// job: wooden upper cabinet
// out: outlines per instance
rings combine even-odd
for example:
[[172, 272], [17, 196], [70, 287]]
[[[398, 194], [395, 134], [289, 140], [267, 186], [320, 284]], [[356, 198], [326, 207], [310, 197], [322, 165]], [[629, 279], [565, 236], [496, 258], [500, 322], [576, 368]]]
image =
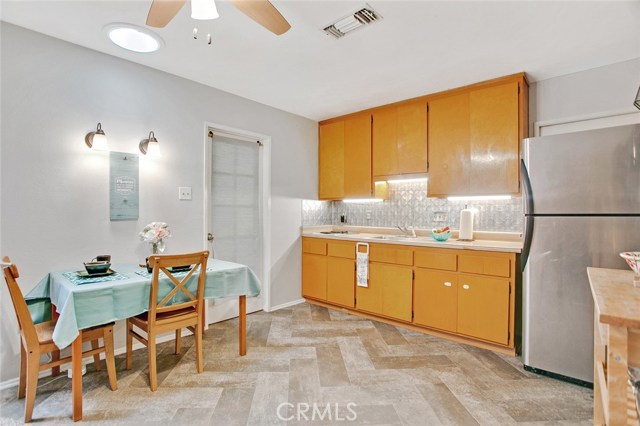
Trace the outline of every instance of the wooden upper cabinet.
[[428, 191], [429, 195], [443, 195], [451, 193], [458, 194], [464, 193], [468, 190], [470, 182], [469, 151], [469, 93], [463, 93], [458, 95], [439, 98], [429, 102], [429, 158], [430, 156]]
[[428, 130], [429, 148], [429, 196], [518, 194], [520, 190], [519, 177], [519, 164], [520, 140], [528, 136], [527, 114], [528, 86], [522, 74], [435, 95], [429, 98], [429, 126]]
[[427, 169], [427, 119], [426, 102], [424, 101], [409, 102], [374, 110], [373, 115], [373, 132], [372, 136], [373, 146], [373, 180], [385, 180], [392, 177], [406, 175], [426, 175]]
[[367, 113], [353, 116], [343, 120], [320, 124], [319, 129], [319, 199], [339, 199], [353, 197], [372, 197], [373, 189], [371, 177], [371, 115]]
[[345, 167], [344, 160], [344, 133], [345, 125], [344, 120], [327, 124], [323, 124], [319, 126], [319, 199], [337, 199], [344, 197], [344, 171]]
[[344, 125], [344, 197], [368, 197], [372, 195], [371, 162], [371, 114], [363, 114], [345, 120]]

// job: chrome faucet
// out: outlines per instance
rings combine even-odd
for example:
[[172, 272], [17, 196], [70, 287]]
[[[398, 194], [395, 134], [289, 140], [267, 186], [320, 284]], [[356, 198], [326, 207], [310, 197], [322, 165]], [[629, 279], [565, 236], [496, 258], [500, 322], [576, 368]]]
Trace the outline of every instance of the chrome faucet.
[[417, 236], [415, 232], [415, 230], [413, 226], [401, 227], [403, 226], [397, 226], [397, 227], [405, 236], [413, 238], [416, 238]]

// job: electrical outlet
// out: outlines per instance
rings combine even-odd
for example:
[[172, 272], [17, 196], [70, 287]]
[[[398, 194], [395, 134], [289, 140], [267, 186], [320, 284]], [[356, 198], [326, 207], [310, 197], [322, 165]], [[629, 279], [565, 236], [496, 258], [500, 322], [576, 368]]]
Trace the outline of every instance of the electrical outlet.
[[179, 200], [192, 200], [192, 188], [190, 187], [179, 187]]
[[371, 220], [371, 211], [366, 211], [366, 220]]

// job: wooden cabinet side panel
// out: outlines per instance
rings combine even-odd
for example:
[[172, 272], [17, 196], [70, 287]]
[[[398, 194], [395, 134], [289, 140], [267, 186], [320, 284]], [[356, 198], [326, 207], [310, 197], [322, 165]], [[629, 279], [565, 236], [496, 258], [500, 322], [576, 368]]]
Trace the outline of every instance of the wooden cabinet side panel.
[[327, 300], [327, 257], [320, 255], [303, 253], [302, 258], [302, 292], [303, 296], [314, 298], [321, 300]]
[[330, 257], [327, 257], [327, 301], [333, 303], [352, 308], [354, 307], [355, 287], [355, 261], [350, 259]]
[[346, 120], [344, 124], [344, 197], [370, 197], [372, 194], [372, 173], [371, 166], [372, 162], [371, 131], [371, 114], [364, 114]]
[[383, 295], [382, 290], [385, 277], [384, 276], [384, 265], [373, 263], [369, 263], [369, 280], [368, 287], [364, 287], [356, 286], [356, 309], [365, 311], [376, 314], [383, 314], [382, 309], [382, 299]]
[[415, 269], [414, 292], [414, 323], [451, 332], [456, 332], [457, 324], [457, 303], [458, 277], [457, 273], [433, 271], [419, 269]]
[[340, 121], [327, 124], [320, 125], [319, 130], [319, 199], [335, 199], [344, 197], [344, 121]]
[[374, 178], [387, 176], [397, 174], [398, 170], [397, 145], [396, 146], [397, 134], [397, 107], [392, 107], [374, 111], [373, 115], [372, 134], [372, 173]]
[[483, 195], [517, 193], [519, 189], [519, 116], [518, 81], [513, 81], [505, 84], [472, 91], [469, 96], [470, 109], [470, 162], [471, 176], [469, 193]]
[[470, 153], [469, 134], [469, 93], [462, 93], [457, 95], [439, 98], [429, 101], [428, 146], [429, 170], [429, 182], [428, 189], [429, 195], [435, 196], [467, 194], [469, 190], [470, 178], [469, 157]]
[[427, 173], [427, 108], [426, 101], [404, 104], [397, 106], [397, 141], [396, 143], [398, 155], [398, 173], [402, 174], [423, 173]]
[[510, 301], [509, 292], [510, 280], [459, 274], [458, 287], [457, 331], [461, 334], [482, 339], [504, 345], [508, 345], [509, 337], [509, 323]]
[[384, 265], [383, 268], [382, 314], [389, 317], [398, 319], [409, 322], [412, 318], [413, 272], [411, 268], [398, 266]]

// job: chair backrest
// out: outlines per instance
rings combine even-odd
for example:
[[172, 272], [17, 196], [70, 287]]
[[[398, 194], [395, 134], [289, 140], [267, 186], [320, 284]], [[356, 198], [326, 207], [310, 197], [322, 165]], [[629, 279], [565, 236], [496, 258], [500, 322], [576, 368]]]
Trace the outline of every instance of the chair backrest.
[[[203, 307], [204, 288], [206, 276], [207, 259], [209, 255], [208, 251], [174, 255], [154, 255], [149, 258], [149, 266], [153, 268], [148, 317], [149, 323], [154, 323], [158, 314], [193, 307], [201, 314]], [[162, 278], [161, 271], [167, 277], [173, 288], [158, 301], [159, 283]], [[183, 276], [176, 277], [177, 272], [173, 273], [167, 268], [191, 265], [191, 269]], [[197, 273], [197, 286], [195, 294], [185, 286], [193, 279]], [[170, 304], [177, 297], [186, 300], [178, 303]]]
[[[17, 282], [17, 278], [19, 277], [19, 272], [17, 267], [14, 263], [2, 269], [4, 274], [19, 325], [21, 331], [28, 346], [32, 344], [37, 344], [38, 340], [37, 333], [32, 319], [23, 295]], [[9, 258], [5, 257], [3, 260], [7, 263], [11, 263]]]

